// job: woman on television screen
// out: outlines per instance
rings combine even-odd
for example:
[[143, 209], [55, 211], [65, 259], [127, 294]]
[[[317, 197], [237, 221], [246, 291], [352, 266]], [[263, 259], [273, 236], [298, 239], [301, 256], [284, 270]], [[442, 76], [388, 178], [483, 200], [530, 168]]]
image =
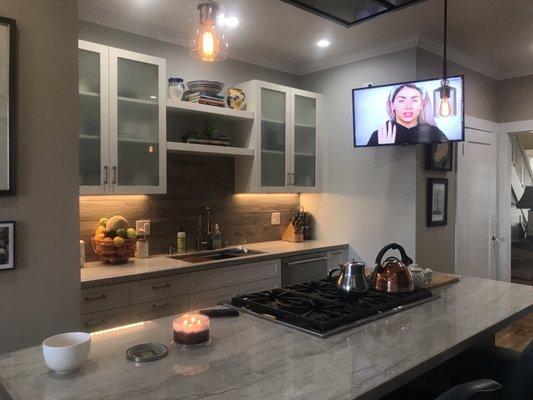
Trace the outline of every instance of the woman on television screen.
[[444, 142], [448, 141], [447, 136], [438, 128], [433, 115], [433, 108], [428, 94], [414, 84], [402, 84], [391, 91], [386, 105], [387, 113], [389, 117], [388, 121], [371, 135], [367, 145], [372, 146], [387, 144], [406, 144], [427, 143]]

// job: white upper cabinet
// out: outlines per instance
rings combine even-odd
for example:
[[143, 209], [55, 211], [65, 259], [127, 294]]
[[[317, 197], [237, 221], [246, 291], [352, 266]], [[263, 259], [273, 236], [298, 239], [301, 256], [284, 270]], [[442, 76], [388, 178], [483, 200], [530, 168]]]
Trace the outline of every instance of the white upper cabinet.
[[80, 194], [147, 194], [166, 193], [166, 117], [165, 60], [141, 54], [85, 42], [79, 41], [80, 57]]
[[245, 192], [279, 193], [288, 192], [315, 192], [320, 190], [319, 145], [319, 136], [320, 94], [313, 93], [275, 84], [255, 80], [236, 85], [245, 91], [250, 109], [255, 113], [255, 117], [252, 137], [255, 145], [255, 156], [250, 174], [250, 162], [236, 164], [236, 192]]

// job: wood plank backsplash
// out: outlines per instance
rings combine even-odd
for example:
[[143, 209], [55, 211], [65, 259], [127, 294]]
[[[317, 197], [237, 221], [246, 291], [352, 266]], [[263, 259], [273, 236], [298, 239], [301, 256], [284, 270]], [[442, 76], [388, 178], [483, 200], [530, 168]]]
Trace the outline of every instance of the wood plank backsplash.
[[[167, 194], [163, 195], [80, 196], [80, 236], [86, 243], [86, 261], [93, 261], [97, 259], [91, 248], [90, 240], [94, 233], [100, 218], [123, 215], [134, 228], [137, 219], [151, 219], [150, 254], [167, 253], [169, 246], [176, 247], [176, 234], [182, 227], [187, 234], [187, 247], [191, 250], [195, 248], [197, 216], [202, 205], [211, 206], [211, 222], [220, 224], [223, 240], [231, 244], [242, 244], [280, 239], [282, 233], [289, 222], [291, 213], [299, 204], [299, 194], [234, 194], [234, 163], [232, 158], [207, 156], [168, 154], [168, 181]], [[270, 216], [272, 212], [281, 212], [281, 225], [270, 225]]]

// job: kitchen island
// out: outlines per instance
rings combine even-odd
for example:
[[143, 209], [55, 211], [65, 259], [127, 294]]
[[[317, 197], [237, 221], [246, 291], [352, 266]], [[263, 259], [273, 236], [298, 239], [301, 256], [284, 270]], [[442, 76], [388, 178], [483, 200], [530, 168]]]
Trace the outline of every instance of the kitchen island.
[[[237, 318], [213, 319], [211, 325], [212, 342], [210, 346], [196, 351], [181, 351], [170, 345], [172, 317], [155, 320], [127, 329], [93, 335], [92, 349], [87, 363], [77, 372], [69, 376], [59, 376], [48, 370], [42, 358], [41, 348], [37, 346], [0, 356], [0, 383], [4, 386], [0, 391], [8, 399], [148, 399], [377, 399], [492, 334], [533, 309], [533, 287], [467, 277], [459, 282], [436, 290], [440, 298], [325, 339], [317, 338], [244, 313]], [[129, 347], [144, 342], [159, 342], [169, 346], [169, 355], [153, 363], [136, 364], [126, 359], [125, 352]]]

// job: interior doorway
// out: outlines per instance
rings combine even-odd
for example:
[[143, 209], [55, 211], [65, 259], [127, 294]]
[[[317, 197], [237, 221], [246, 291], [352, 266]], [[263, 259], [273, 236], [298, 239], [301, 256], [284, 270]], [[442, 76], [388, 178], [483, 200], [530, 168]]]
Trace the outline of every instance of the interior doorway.
[[456, 273], [490, 279], [498, 279], [498, 252], [499, 251], [497, 185], [498, 174], [497, 157], [498, 138], [495, 133], [486, 131], [467, 128], [465, 132], [465, 142], [459, 144], [457, 162], [456, 219]]
[[530, 210], [533, 206], [533, 201], [527, 201], [526, 189], [533, 187], [533, 132], [529, 131], [515, 133], [509, 134], [511, 150], [510, 169], [511, 174], [510, 187], [512, 199], [510, 207], [511, 247], [511, 281], [515, 283], [520, 283], [533, 285], [533, 214]]

